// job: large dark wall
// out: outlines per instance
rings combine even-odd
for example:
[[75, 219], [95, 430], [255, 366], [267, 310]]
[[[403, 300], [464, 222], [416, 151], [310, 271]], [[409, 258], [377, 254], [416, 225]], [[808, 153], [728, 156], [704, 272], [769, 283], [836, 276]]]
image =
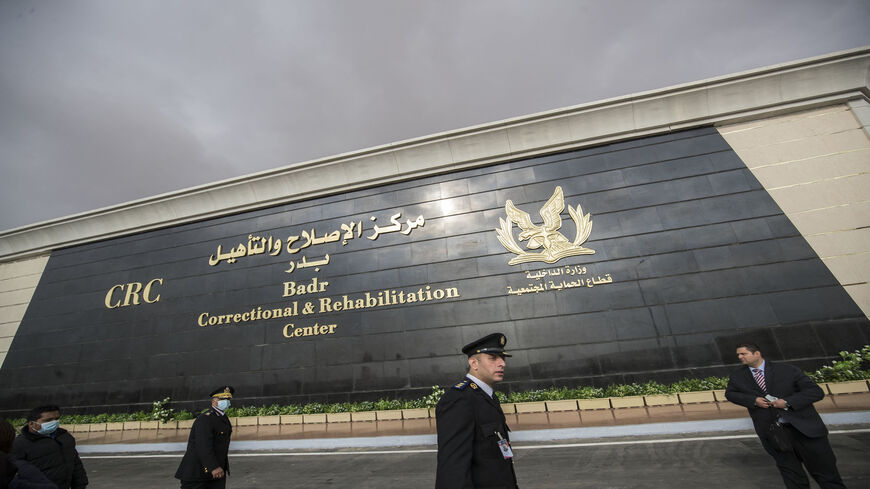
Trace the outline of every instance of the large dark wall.
[[[234, 384], [241, 404], [373, 399], [384, 396], [420, 396], [436, 384], [452, 383], [464, 373], [460, 346], [489, 332], [505, 332], [511, 353], [505, 388], [516, 389], [554, 385], [581, 385], [722, 374], [734, 366], [734, 343], [745, 338], [761, 343], [768, 358], [787, 359], [810, 369], [839, 351], [869, 343], [867, 319], [716, 130], [704, 128], [400, 183], [166, 229], [53, 252], [0, 373], [0, 409], [9, 413], [51, 400], [79, 410], [122, 410], [147, 407], [155, 399], [198, 400], [219, 384]], [[585, 245], [596, 253], [564, 258], [556, 263], [507, 264], [514, 255], [499, 242], [496, 231], [508, 198], [540, 224], [538, 212], [558, 185], [563, 189], [565, 203], [592, 214], [593, 228]], [[358, 298], [384, 290], [415, 292], [425, 288], [458, 291], [459, 297], [328, 313], [319, 312], [320, 299]], [[300, 308], [295, 317], [200, 326], [197, 317], [290, 306], [295, 300]], [[209, 265], [211, 255], [249, 244], [249, 235], [283, 239], [279, 255], [255, 254]], [[116, 285], [160, 279], [138, 305], [108, 308], [106, 294]], [[313, 244], [294, 255], [287, 254], [286, 239], [308, 233], [321, 239], [351, 222], [358, 224], [346, 240]], [[288, 322], [298, 327], [335, 324], [328, 334], [285, 338]], [[319, 282], [303, 295], [284, 297], [286, 281], [309, 285], [315, 276]], [[565, 208], [561, 232], [573, 241], [576, 225]], [[401, 229], [390, 233], [391, 216], [400, 213]], [[328, 253], [329, 263], [303, 268], [300, 260], [322, 261]], [[108, 305], [117, 305], [124, 296], [116, 287]], [[300, 312], [307, 301], [316, 306], [310, 315]], [[376, 224], [383, 232], [372, 241]]]

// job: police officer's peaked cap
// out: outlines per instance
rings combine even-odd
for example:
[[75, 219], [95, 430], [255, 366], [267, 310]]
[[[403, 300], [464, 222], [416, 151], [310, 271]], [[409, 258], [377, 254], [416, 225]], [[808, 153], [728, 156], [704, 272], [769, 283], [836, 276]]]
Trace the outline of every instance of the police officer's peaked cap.
[[480, 353], [485, 353], [507, 357], [512, 356], [503, 350], [506, 343], [506, 336], [501, 333], [493, 333], [468, 344], [462, 348], [462, 352], [467, 355], [470, 356]]
[[227, 399], [231, 399], [235, 389], [231, 386], [222, 386], [210, 393], [210, 397], [214, 398]]

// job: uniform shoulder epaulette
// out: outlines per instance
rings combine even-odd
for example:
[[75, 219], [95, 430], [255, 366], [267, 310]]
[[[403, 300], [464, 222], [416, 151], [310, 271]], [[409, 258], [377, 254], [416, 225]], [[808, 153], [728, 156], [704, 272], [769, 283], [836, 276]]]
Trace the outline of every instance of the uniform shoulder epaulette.
[[461, 390], [459, 391], [464, 390], [469, 386], [474, 390], [478, 389], [479, 387], [478, 385], [469, 379], [466, 379], [459, 383], [454, 385], [452, 389]]

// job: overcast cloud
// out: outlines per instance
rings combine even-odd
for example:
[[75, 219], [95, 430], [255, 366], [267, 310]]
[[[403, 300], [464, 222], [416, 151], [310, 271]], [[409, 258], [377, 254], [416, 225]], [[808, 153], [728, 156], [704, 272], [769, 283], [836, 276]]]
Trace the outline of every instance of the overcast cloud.
[[118, 1], [0, 1], [0, 231], [227, 178], [437, 132], [633, 93], [870, 44], [870, 1], [733, 0], [729, 1], [555, 1], [551, 0], [325, 1]]

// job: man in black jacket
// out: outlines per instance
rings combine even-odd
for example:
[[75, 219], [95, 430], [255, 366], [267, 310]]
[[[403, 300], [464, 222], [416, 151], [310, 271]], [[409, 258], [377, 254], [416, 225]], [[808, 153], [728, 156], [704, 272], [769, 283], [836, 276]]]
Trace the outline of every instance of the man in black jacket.
[[64, 429], [59, 428], [60, 408], [53, 404], [32, 409], [27, 416], [27, 422], [13, 443], [12, 453], [15, 458], [27, 461], [38, 469], [60, 489], [84, 489], [88, 484], [88, 478], [75, 446], [75, 438]]
[[[809, 489], [810, 485], [804, 469], [804, 465], [822, 489], [845, 488], [836, 466], [836, 459], [827, 438], [828, 430], [812, 404], [824, 398], [823, 390], [798, 368], [791, 365], [765, 361], [758, 346], [750, 343], [738, 344], [737, 355], [743, 366], [731, 374], [725, 394], [729, 401], [747, 408], [763, 447], [774, 459], [788, 489]], [[770, 433], [770, 427], [777, 423], [784, 425], [785, 437], [791, 441], [791, 448], [779, 446]]]
[[181, 482], [181, 489], [223, 489], [226, 484], [226, 477], [229, 473], [228, 453], [232, 429], [231, 423], [225, 414], [235, 389], [230, 386], [222, 386], [211, 393], [211, 407], [196, 418], [190, 432], [187, 449], [175, 475]]
[[468, 357], [468, 373], [465, 379], [446, 391], [436, 406], [436, 420], [438, 445], [436, 479], [436, 489], [470, 489], [477, 488], [500, 489], [517, 489], [517, 483], [513, 465], [513, 454], [509, 443], [508, 428], [504, 414], [492, 388], [495, 383], [503, 380], [506, 357], [511, 356], [503, 350], [507, 340], [502, 333], [494, 333], [465, 346], [462, 350]]

